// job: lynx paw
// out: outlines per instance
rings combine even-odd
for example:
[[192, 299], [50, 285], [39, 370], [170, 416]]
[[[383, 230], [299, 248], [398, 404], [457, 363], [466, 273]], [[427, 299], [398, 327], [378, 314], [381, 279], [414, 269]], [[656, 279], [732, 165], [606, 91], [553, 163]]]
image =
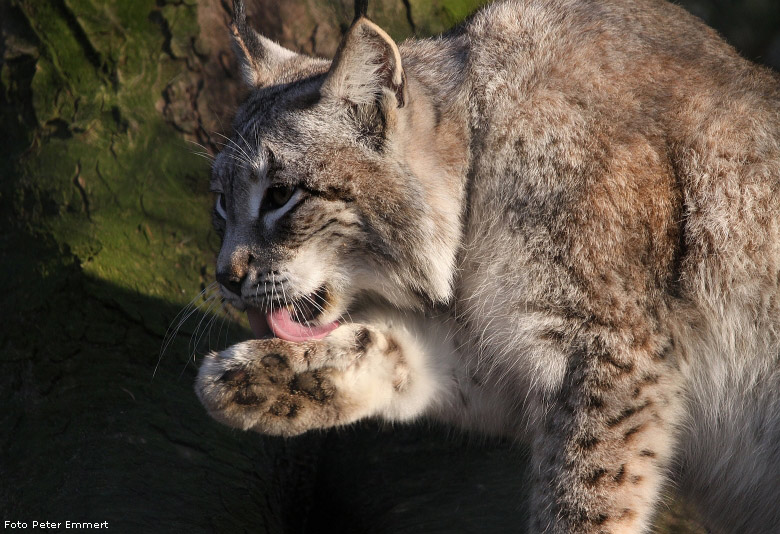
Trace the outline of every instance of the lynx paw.
[[370, 415], [392, 400], [393, 395], [403, 388], [409, 376], [400, 348], [387, 337], [368, 327], [344, 325], [323, 340], [294, 343], [278, 339], [252, 340], [237, 344], [221, 352], [208, 355], [202, 365], [196, 383], [196, 391], [202, 402], [214, 418], [228, 425], [269, 434], [291, 436], [316, 428], [324, 428], [348, 423]]

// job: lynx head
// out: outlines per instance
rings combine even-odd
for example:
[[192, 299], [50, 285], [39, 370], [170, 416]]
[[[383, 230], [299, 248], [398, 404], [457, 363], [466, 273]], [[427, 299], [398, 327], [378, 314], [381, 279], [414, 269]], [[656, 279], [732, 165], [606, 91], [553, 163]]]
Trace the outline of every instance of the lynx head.
[[364, 296], [378, 297], [398, 307], [414, 307], [426, 302], [441, 302], [449, 299], [459, 236], [465, 162], [438, 148], [430, 98], [405, 71], [399, 48], [383, 30], [362, 16], [356, 20], [346, 34], [332, 62], [299, 55], [259, 35], [247, 25], [243, 4], [236, 0], [232, 28], [235, 46], [251, 93], [236, 115], [232, 140], [215, 159], [211, 186], [217, 197], [213, 221], [223, 241], [217, 264], [217, 277], [225, 297], [239, 309], [247, 309], [256, 336], [267, 333], [269, 324], [275, 335], [293, 340], [325, 336], [350, 306]]

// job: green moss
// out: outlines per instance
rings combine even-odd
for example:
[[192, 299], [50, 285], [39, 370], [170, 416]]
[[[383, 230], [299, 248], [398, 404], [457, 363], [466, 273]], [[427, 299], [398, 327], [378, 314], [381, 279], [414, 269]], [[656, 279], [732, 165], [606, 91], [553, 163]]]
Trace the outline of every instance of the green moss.
[[478, 8], [488, 2], [488, 0], [410, 0], [412, 16], [419, 34], [424, 35], [438, 34], [446, 31], [461, 22]]
[[[198, 34], [196, 7], [189, 3], [165, 4], [159, 7], [155, 1], [111, 1], [69, 0], [65, 2], [16, 2], [40, 42], [39, 55], [30, 88], [32, 107], [39, 127], [34, 145], [17, 161], [15, 178], [23, 193], [12, 197], [16, 216], [46, 231], [78, 257], [86, 273], [126, 289], [180, 301], [183, 295], [197, 292], [203, 266], [210, 263], [208, 256], [208, 223], [207, 164], [190, 151], [178, 132], [164, 120], [159, 111], [164, 89], [195, 57], [191, 46]], [[5, 65], [3, 80], [10, 80], [13, 74]]]

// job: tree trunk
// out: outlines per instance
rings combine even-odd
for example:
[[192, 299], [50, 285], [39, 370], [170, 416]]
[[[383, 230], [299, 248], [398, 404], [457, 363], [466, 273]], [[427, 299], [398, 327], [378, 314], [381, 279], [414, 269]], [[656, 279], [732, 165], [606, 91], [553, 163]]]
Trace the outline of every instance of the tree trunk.
[[[185, 304], [211, 283], [218, 240], [210, 228], [207, 157], [218, 150], [243, 91], [228, 43], [228, 0], [11, 0], [0, 3], [2, 30], [0, 76], [0, 223], [2, 227], [2, 329], [0, 333], [0, 512], [4, 521], [45, 521], [106, 522], [114, 531], [267, 532], [516, 532], [525, 516], [524, 452], [503, 442], [468, 443], [425, 425], [387, 431], [369, 423], [344, 431], [309, 435], [289, 441], [229, 430], [208, 418], [191, 389], [196, 365], [203, 353], [249, 335], [239, 324], [225, 320], [205, 291], [159, 358], [166, 331]], [[352, 0], [257, 0], [248, 6], [252, 25], [288, 47], [330, 57], [352, 15]], [[372, 2], [370, 15], [396, 38], [440, 32], [466, 16], [480, 0], [395, 1]]]

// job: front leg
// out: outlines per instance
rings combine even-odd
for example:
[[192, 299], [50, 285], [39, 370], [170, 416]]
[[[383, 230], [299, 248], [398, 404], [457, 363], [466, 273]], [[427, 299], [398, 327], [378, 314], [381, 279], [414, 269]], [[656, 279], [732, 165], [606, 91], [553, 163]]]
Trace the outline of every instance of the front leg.
[[531, 532], [557, 534], [640, 534], [649, 530], [652, 514], [671, 459], [675, 432], [681, 409], [679, 373], [670, 360], [670, 344], [659, 343], [653, 348], [622, 345], [616, 336], [597, 334], [577, 342], [579, 348], [570, 353], [564, 382], [556, 394], [542, 402], [543, 423], [535, 433], [533, 447], [534, 471], [538, 477], [535, 482], [532, 525]]
[[196, 383], [196, 391], [203, 404], [214, 418], [228, 425], [274, 435], [292, 436], [311, 430], [347, 424], [367, 417], [376, 416], [394, 420], [408, 419], [421, 414], [437, 395], [443, 380], [435, 368], [426, 361], [425, 346], [402, 321], [385, 319], [366, 324], [347, 324], [341, 326], [324, 339], [297, 343], [276, 339], [252, 340], [237, 344], [219, 353], [210, 353], [202, 363]]

